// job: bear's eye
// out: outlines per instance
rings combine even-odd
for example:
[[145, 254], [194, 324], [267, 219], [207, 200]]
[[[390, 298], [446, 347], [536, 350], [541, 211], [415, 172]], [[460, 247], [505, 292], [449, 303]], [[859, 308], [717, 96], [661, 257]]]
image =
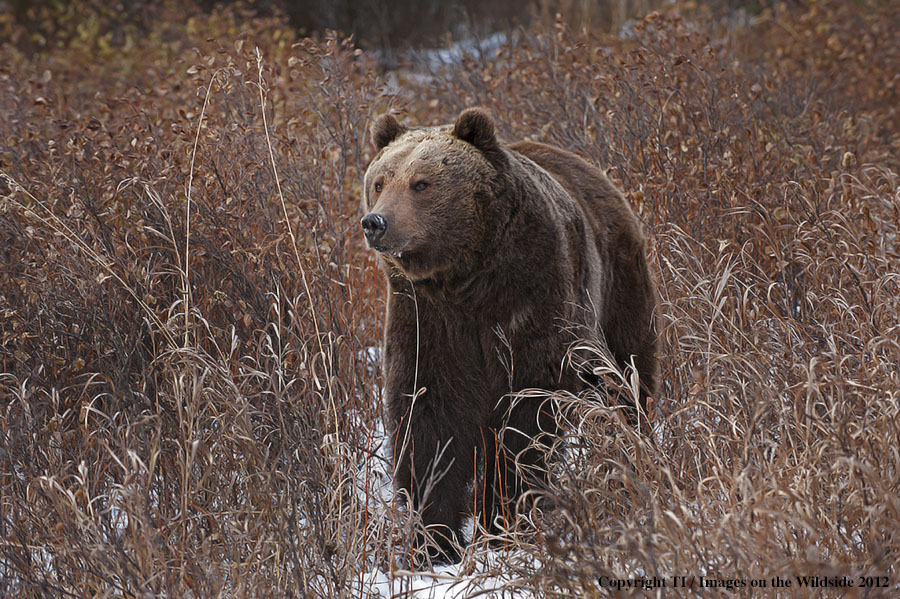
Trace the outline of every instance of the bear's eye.
[[376, 182], [374, 186], [374, 189], [376, 193], [380, 193], [381, 192], [383, 188], [383, 184], [380, 182]]
[[424, 191], [429, 185], [427, 182], [423, 181], [419, 181], [414, 184], [413, 189], [416, 191]]

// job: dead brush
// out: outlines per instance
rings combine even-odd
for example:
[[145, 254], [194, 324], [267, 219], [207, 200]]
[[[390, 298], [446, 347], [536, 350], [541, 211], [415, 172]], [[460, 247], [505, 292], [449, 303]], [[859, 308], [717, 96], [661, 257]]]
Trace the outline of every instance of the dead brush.
[[[410, 596], [423, 579], [402, 571], [416, 523], [390, 491], [390, 459], [382, 450], [380, 380], [381, 280], [357, 233], [360, 176], [371, 155], [365, 133], [369, 119], [393, 106], [422, 123], [444, 122], [465, 105], [488, 105], [508, 140], [528, 138], [556, 143], [608, 168], [640, 213], [651, 239], [661, 297], [662, 383], [644, 434], [625, 424], [617, 406], [635, 388], [627, 373], [608, 372], [604, 387], [575, 398], [536, 390], [559, 404], [569, 436], [555, 446], [545, 501], [523, 505], [520, 520], [502, 537], [477, 536], [458, 570], [432, 574], [459, 595], [607, 596], [600, 577], [690, 577], [758, 579], [812, 575], [888, 576], [888, 587], [820, 590], [822, 596], [894, 596], [900, 560], [900, 413], [900, 279], [897, 99], [898, 7], [891, 3], [851, 4], [827, 1], [768, 14], [745, 26], [669, 14], [639, 21], [626, 39], [573, 32], [561, 22], [527, 28], [502, 51], [391, 90], [373, 74], [373, 60], [336, 35], [301, 41], [282, 21], [224, 8], [200, 20], [187, 8], [177, 23], [146, 19], [153, 32], [111, 49], [82, 32], [28, 53], [4, 44], [0, 67], [0, 317], [0, 594], [4, 597], [83, 596]], [[715, 596], [720, 590], [667, 588], [668, 596]], [[759, 595], [806, 597], [811, 591], [796, 586]], [[4, 23], [10, 39], [25, 39], [17, 24]], [[631, 595], [662, 596], [644, 587]]]
[[[35, 268], [19, 282], [46, 282], [40, 296], [6, 294], [18, 288], [17, 278], [4, 278], [4, 297], [15, 303], [4, 309], [3, 446], [3, 494], [3, 595], [39, 596], [48, 589], [101, 596], [255, 594], [355, 596], [364, 582], [357, 565], [373, 562], [371, 535], [385, 524], [371, 515], [366, 495], [374, 487], [356, 484], [370, 426], [378, 411], [375, 374], [363, 354], [373, 344], [378, 317], [372, 297], [375, 275], [360, 268], [347, 231], [356, 226], [355, 205], [345, 214], [343, 201], [358, 184], [358, 165], [364, 162], [365, 102], [370, 103], [368, 67], [343, 40], [333, 37], [318, 44], [308, 40], [293, 50], [275, 46], [270, 63], [260, 63], [239, 43], [232, 50], [191, 57], [199, 99], [175, 80], [157, 96], [181, 111], [169, 128], [140, 106], [136, 116], [124, 101], [108, 100], [105, 110], [87, 117], [73, 115], [49, 149], [68, 152], [61, 170], [48, 169], [44, 157], [19, 139], [12, 167], [27, 181], [4, 188], [3, 225], [19, 264]], [[290, 113], [304, 117], [288, 124], [278, 94], [291, 98]], [[303, 122], [309, 125], [299, 142], [289, 133]], [[270, 91], [269, 79], [295, 83]], [[100, 165], [87, 179], [79, 176], [87, 165]], [[294, 192], [289, 206], [278, 184]], [[235, 18], [225, 11], [216, 26]], [[166, 51], [147, 58], [165, 61]], [[120, 144], [124, 130], [133, 142]]]

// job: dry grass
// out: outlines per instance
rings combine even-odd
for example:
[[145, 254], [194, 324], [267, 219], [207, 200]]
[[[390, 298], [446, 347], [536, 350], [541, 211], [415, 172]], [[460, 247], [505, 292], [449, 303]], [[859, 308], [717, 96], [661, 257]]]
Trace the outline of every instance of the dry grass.
[[[376, 576], [395, 579], [401, 595], [414, 581], [403, 574], [415, 521], [388, 492], [390, 467], [382, 451], [379, 346], [383, 312], [382, 281], [357, 229], [360, 179], [371, 154], [365, 132], [372, 117], [394, 107], [417, 123], [447, 122], [469, 103], [491, 107], [506, 138], [554, 142], [608, 167], [646, 223], [662, 294], [664, 384], [651, 413], [649, 436], [629, 428], [614, 407], [636, 382], [610, 371], [606, 390], [577, 397], [555, 394], [571, 433], [556, 446], [550, 495], [500, 547], [471, 546], [458, 572], [457, 592], [557, 596], [603, 596], [605, 578], [697, 576], [748, 581], [800, 575], [848, 575], [858, 586], [815, 596], [893, 596], [900, 581], [900, 262], [900, 75], [900, 9], [875, 0], [860, 6], [828, 1], [762, 15], [753, 25], [653, 15], [618, 39], [571, 32], [562, 21], [523, 30], [510, 46], [427, 77], [400, 76], [397, 88], [378, 80], [372, 59], [336, 35], [300, 40], [281, 20], [254, 18], [232, 9], [201, 18], [190, 9], [162, 6], [148, 34], [103, 36], [109, 15], [98, 9], [34, 54], [3, 45], [0, 75], [0, 454], [0, 596], [357, 597], [375, 593]], [[796, 586], [730, 591], [741, 595], [810, 596]], [[666, 591], [668, 596], [718, 596], [726, 591], [698, 587]], [[887, 575], [889, 588], [859, 588], [860, 576]], [[0, 35], [20, 42], [26, 34], [7, 20]]]

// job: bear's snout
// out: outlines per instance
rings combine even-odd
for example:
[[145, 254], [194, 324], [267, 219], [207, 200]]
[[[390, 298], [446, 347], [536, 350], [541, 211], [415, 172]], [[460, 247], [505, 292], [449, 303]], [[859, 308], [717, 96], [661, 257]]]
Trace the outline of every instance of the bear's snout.
[[374, 245], [383, 237], [388, 225], [387, 221], [382, 215], [375, 213], [370, 213], [363, 217], [361, 221], [361, 225], [364, 231], [366, 237], [370, 243]]

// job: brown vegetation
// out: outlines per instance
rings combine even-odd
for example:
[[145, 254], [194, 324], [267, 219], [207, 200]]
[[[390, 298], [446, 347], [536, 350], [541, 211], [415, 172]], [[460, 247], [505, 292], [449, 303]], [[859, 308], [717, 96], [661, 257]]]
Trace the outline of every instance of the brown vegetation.
[[[141, 29], [104, 33], [105, 12], [96, 9], [41, 42], [8, 19], [0, 21], [0, 53], [0, 596], [358, 596], [373, 592], [371, 572], [400, 577], [416, 522], [382, 493], [390, 467], [377, 454], [382, 414], [377, 353], [383, 315], [380, 278], [358, 228], [361, 176], [372, 152], [365, 133], [372, 117], [394, 107], [418, 123], [446, 123], [470, 103], [492, 108], [503, 138], [550, 142], [607, 167], [645, 223], [662, 298], [663, 369], [649, 437], [630, 429], [614, 406], [635, 384], [610, 375], [605, 393], [555, 397], [565, 408], [573, 435], [559, 446], [552, 492], [563, 504], [524, 527], [499, 551], [472, 546], [459, 572], [471, 586], [502, 572], [508, 588], [546, 596], [601, 596], [600, 576], [696, 576], [743, 580], [800, 575], [888, 575], [891, 588], [851, 589], [848, 596], [890, 596], [898, 590], [900, 553], [900, 279], [900, 113], [900, 11], [896, 3], [874, 0], [864, 3], [816, 2], [742, 25], [700, 18], [651, 15], [616, 39], [572, 32], [560, 21], [523, 30], [508, 48], [447, 68], [434, 78], [399, 74], [393, 87], [376, 78], [373, 59], [336, 35], [301, 40], [278, 18], [253, 18], [232, 8], [205, 16], [164, 2]], [[808, 596], [795, 585], [778, 596]]]

